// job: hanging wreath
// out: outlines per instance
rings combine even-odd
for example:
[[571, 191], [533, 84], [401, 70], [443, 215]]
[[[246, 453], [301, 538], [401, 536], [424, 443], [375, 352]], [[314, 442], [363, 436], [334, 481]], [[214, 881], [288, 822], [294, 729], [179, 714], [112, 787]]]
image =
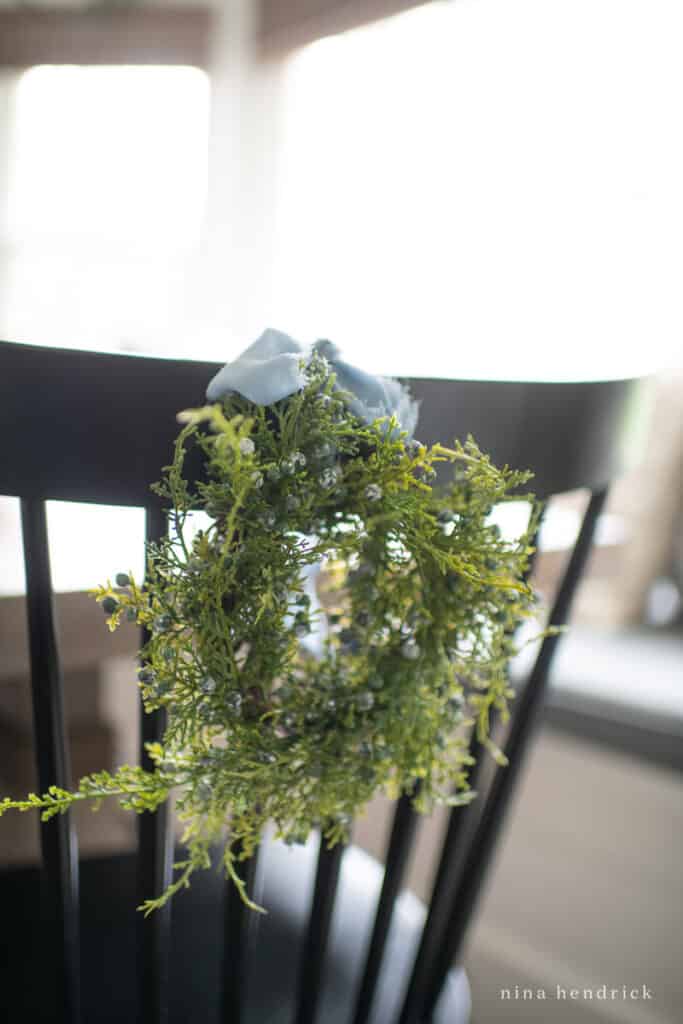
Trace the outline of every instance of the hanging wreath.
[[[352, 819], [377, 791], [412, 794], [417, 810], [469, 801], [467, 737], [470, 730], [502, 761], [488, 734], [491, 709], [506, 715], [510, 691], [507, 675], [516, 625], [530, 614], [535, 599], [524, 580], [536, 521], [535, 502], [527, 530], [511, 542], [491, 522], [492, 507], [515, 498], [531, 474], [494, 467], [471, 438], [463, 444], [425, 446], [413, 437], [418, 406], [399, 382], [369, 376], [343, 362], [331, 342], [317, 342], [310, 351], [271, 329], [209, 383], [207, 407], [183, 412], [171, 463], [153, 488], [170, 510], [169, 537], [148, 546], [145, 583], [126, 573], [94, 592], [113, 631], [123, 619], [146, 627], [148, 639], [141, 650], [138, 679], [145, 711], [168, 710], [163, 742], [147, 745], [155, 770], [131, 766], [85, 776], [74, 793], [52, 787], [46, 795], [0, 802], [0, 810], [40, 808], [44, 821], [80, 801], [116, 797], [124, 808], [152, 812], [174, 793], [187, 853], [166, 891], [142, 904], [146, 913], [164, 904], [200, 868], [209, 867], [216, 843], [222, 843], [224, 868], [249, 903], [235, 861], [252, 855], [268, 822], [287, 843], [301, 843], [317, 827], [330, 845], [347, 840]], [[184, 472], [187, 453], [197, 447], [206, 467], [203, 481], [188, 480]], [[438, 462], [452, 464], [450, 485], [433, 487]]]

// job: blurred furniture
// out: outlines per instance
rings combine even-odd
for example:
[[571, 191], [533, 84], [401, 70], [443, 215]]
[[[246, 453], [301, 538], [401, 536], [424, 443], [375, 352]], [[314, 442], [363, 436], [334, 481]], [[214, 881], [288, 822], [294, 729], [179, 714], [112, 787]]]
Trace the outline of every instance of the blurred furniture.
[[[510, 766], [495, 770], [480, 800], [450, 813], [428, 908], [400, 889], [418, 821], [406, 796], [397, 802], [384, 869], [354, 848], [328, 850], [313, 839], [293, 852], [271, 842], [246, 867], [249, 886], [272, 910], [263, 921], [246, 911], [234, 888], [207, 871], [168, 907], [144, 920], [134, 905], [167, 884], [173, 860], [167, 809], [139, 819], [138, 855], [79, 861], [68, 815], [41, 826], [43, 870], [15, 869], [0, 875], [4, 922], [0, 994], [8, 1018], [36, 1021], [172, 1021], [335, 1022], [411, 1024], [428, 1019], [458, 1024], [469, 1017], [469, 991], [463, 969], [450, 966], [459, 956], [512, 791], [540, 709], [558, 636], [545, 639], [516, 704], [505, 746]], [[212, 364], [0, 344], [2, 438], [0, 493], [21, 497], [35, 735], [40, 790], [70, 784], [50, 575], [45, 503], [49, 499], [140, 506], [147, 509], [147, 536], [150, 541], [167, 529], [165, 515], [148, 490], [168, 458], [177, 429], [176, 411], [202, 402], [205, 385], [218, 367]], [[609, 483], [638, 453], [632, 427], [642, 389], [639, 381], [537, 384], [411, 379], [413, 395], [421, 399], [420, 439], [427, 443], [472, 433], [496, 463], [532, 467], [539, 497], [585, 486], [591, 490], [589, 506], [549, 615], [552, 625], [565, 623]], [[142, 716], [142, 742], [158, 738], [164, 729], [162, 715]], [[483, 752], [473, 739], [474, 785], [481, 789]], [[199, 476], [203, 468], [188, 459], [187, 473]]]
[[[661, 629], [643, 626], [613, 631], [573, 625], [564, 640], [553, 668], [553, 675], [543, 713], [544, 721], [563, 732], [679, 772], [683, 769], [683, 690], [681, 686], [681, 666], [683, 662], [683, 632], [678, 628]], [[523, 650], [512, 667], [512, 686], [523, 686], [532, 659], [533, 648]]]
[[[137, 649], [137, 629], [128, 627], [108, 636], [101, 629], [102, 611], [86, 593], [61, 593], [57, 598], [62, 650], [66, 653], [62, 660], [66, 718], [74, 759], [73, 770], [76, 778], [109, 762], [108, 753], [112, 752], [113, 735], [111, 715], [105, 715], [102, 670], [111, 659], [134, 655]], [[0, 745], [5, 755], [0, 759], [0, 776], [15, 789], [37, 786], [33, 767], [32, 716], [31, 696], [27, 683], [30, 672], [25, 600], [17, 594], [6, 596], [0, 595]], [[7, 752], [8, 745], [15, 751], [11, 758]]]

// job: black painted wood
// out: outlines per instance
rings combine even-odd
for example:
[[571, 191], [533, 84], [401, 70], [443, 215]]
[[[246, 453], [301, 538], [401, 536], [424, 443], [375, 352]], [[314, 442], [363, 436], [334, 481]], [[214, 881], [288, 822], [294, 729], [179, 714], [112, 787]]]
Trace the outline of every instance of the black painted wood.
[[[128, 1024], [136, 1019], [136, 912], [137, 868], [134, 854], [83, 859], [81, 873], [82, 986], [84, 1024]], [[294, 1009], [297, 960], [308, 921], [308, 884], [312, 876], [316, 852], [312, 846], [288, 848], [279, 843], [267, 843], [263, 851], [265, 890], [261, 898], [269, 913], [259, 916], [259, 934], [251, 964], [246, 1024], [289, 1024]], [[181, 892], [174, 901], [169, 996], [169, 1024], [220, 1024], [218, 997], [221, 984], [224, 880], [219, 870], [197, 872], [191, 890]], [[43, 981], [45, 961], [36, 924], [41, 914], [39, 872], [35, 867], [14, 867], [0, 872], [0, 902], [3, 924], [0, 934], [0, 1020], [6, 1024], [66, 1024]], [[368, 934], [382, 879], [381, 865], [356, 848], [351, 848], [342, 865], [334, 938], [326, 959], [326, 984], [318, 1016], [319, 1024], [349, 1024], [349, 996], [364, 955], [357, 936]], [[400, 986], [407, 972], [422, 922], [421, 906], [416, 897], [407, 896], [396, 907], [380, 988], [373, 1009], [373, 1024], [395, 1024], [395, 1009]], [[460, 971], [433, 1024], [466, 1024], [468, 999], [466, 979]]]
[[[50, 567], [46, 511], [45, 502], [38, 500], [21, 500], [21, 512], [27, 595], [27, 610], [34, 732], [39, 791], [45, 793], [52, 785], [69, 790], [71, 783], [63, 697], [63, 681], [59, 656]], [[80, 978], [78, 920], [78, 850], [70, 813], [58, 815], [40, 826], [43, 880], [41, 916], [49, 934], [47, 949], [50, 962], [42, 984], [54, 984], [53, 999], [56, 1010], [68, 1024], [77, 1024], [80, 1019]]]
[[313, 1024], [315, 1019], [324, 979], [325, 960], [344, 848], [341, 842], [330, 850], [321, 834], [311, 913], [302, 955], [299, 982], [298, 1009], [296, 1016], [296, 1024]]
[[[148, 917], [138, 914], [138, 948], [139, 1018], [140, 1024], [168, 1024], [169, 965], [171, 916], [171, 904], [168, 903]], [[172, 816], [167, 802], [153, 814], [145, 813], [138, 816], [138, 904], [149, 898], [157, 897], [170, 882], [172, 877]], [[146, 743], [161, 741], [165, 727], [166, 715], [163, 709], [145, 715], [140, 701], [141, 732], [140, 763], [146, 770], [153, 770], [153, 765], [146, 748]], [[158, 505], [149, 505], [146, 511], [146, 542], [152, 542], [167, 534], [167, 513]], [[144, 643], [149, 635], [143, 629], [142, 638]]]
[[414, 795], [405, 794], [397, 802], [385, 864], [385, 872], [365, 962], [365, 967], [355, 1006], [353, 1024], [365, 1024], [371, 1013], [395, 907], [416, 833], [418, 815], [412, 804]]
[[[560, 634], [546, 636], [542, 643], [528, 682], [516, 700], [511, 726], [504, 751], [509, 764], [496, 770], [490, 790], [486, 796], [474, 835], [468, 846], [457, 890], [448, 903], [434, 908], [442, 922], [442, 941], [431, 962], [429, 976], [419, 994], [419, 1013], [413, 1016], [405, 1011], [400, 1024], [409, 1024], [413, 1020], [430, 1018], [452, 963], [459, 956], [467, 928], [470, 922], [513, 794], [542, 708], [552, 662], [560, 640]], [[592, 493], [572, 554], [558, 589], [548, 621], [548, 626], [561, 626], [567, 623], [573, 599], [590, 552], [597, 521], [607, 497], [607, 488]]]
[[[247, 980], [250, 958], [255, 944], [260, 914], [247, 908], [232, 880], [226, 880], [224, 888], [224, 929], [221, 1021], [225, 1024], [242, 1024], [247, 998]], [[249, 898], [260, 906], [263, 879], [259, 867], [258, 851], [236, 867], [243, 878]]]
[[[417, 1020], [426, 987], [443, 939], [444, 921], [444, 908], [450, 905], [449, 899], [452, 895], [461, 874], [463, 853], [463, 841], [468, 823], [467, 806], [461, 805], [453, 808], [450, 813], [430, 897], [428, 912], [405, 995], [399, 1024], [413, 1024]], [[469, 776], [472, 788], [477, 789], [486, 752], [474, 737], [469, 746], [469, 754], [476, 759]]]
[[[169, 460], [177, 430], [176, 411], [202, 402], [206, 384], [217, 368], [215, 364], [46, 349], [0, 342], [0, 423], [5, 440], [0, 461], [0, 493], [21, 496], [25, 538], [33, 538], [26, 550], [33, 681], [42, 788], [51, 783], [67, 784], [66, 752], [48, 562], [44, 499], [59, 499], [146, 507], [148, 541], [166, 530], [165, 513], [151, 500], [149, 487]], [[497, 463], [531, 467], [537, 475], [530, 487], [540, 496], [585, 485], [596, 491], [552, 612], [552, 623], [565, 622], [608, 482], [638, 457], [632, 426], [645, 393], [641, 381], [536, 384], [415, 379], [410, 381], [414, 395], [422, 400], [419, 436], [426, 443], [472, 434]], [[415, 960], [402, 1024], [411, 1024], [432, 1012], [451, 962], [460, 949], [542, 699], [557, 638], [545, 641], [528, 685], [516, 703], [507, 748], [510, 766], [495, 772], [492, 787], [471, 821], [469, 808], [453, 811], [423, 939]], [[202, 913], [216, 905], [218, 934], [223, 934], [223, 959], [215, 937], [211, 971], [205, 971], [192, 952], [206, 947], [202, 933], [172, 935], [170, 910], [125, 919], [139, 935], [134, 951], [140, 989], [125, 1016], [154, 1024], [184, 1020], [198, 1002], [201, 986], [212, 986], [205, 1019], [239, 1022], [244, 1003], [263, 996], [268, 974], [249, 987], [245, 981], [253, 958], [250, 953], [252, 916], [234, 905], [235, 891], [229, 888], [226, 900], [213, 898]], [[386, 1011], [384, 977], [394, 976], [396, 899], [412, 841], [415, 819], [405, 797], [398, 806], [381, 890], [366, 912], [375, 916], [365, 962], [352, 981], [336, 975], [346, 1018], [355, 1008], [357, 1024], [369, 1017], [395, 1024], [398, 1010]], [[340, 874], [344, 875], [342, 847], [329, 850], [320, 843], [311, 912], [300, 920], [303, 945], [290, 1007], [272, 1019], [307, 1024], [339, 1018], [324, 992], [335, 951], [329, 942]], [[62, 942], [59, 965], [64, 1013], [52, 1019], [71, 1023], [78, 1016], [77, 941], [75, 937], [75, 858], [66, 819], [59, 818], [44, 831], [45, 854]], [[138, 902], [161, 891], [170, 878], [171, 849], [168, 811], [141, 816], [136, 878]], [[187, 996], [169, 969], [169, 951], [179, 941], [184, 951], [177, 968], [187, 967]], [[142, 716], [142, 741], [158, 739], [163, 731], [163, 716]], [[202, 900], [202, 885], [178, 897], [181, 901]], [[457, 987], [457, 1020], [464, 1019], [463, 989]], [[189, 460], [188, 476], [201, 477], [203, 466]], [[258, 888], [255, 863], [248, 864], [249, 885]], [[110, 924], [103, 910], [98, 926], [103, 939]], [[305, 915], [305, 891], [297, 882], [296, 897]], [[288, 962], [297, 954], [286, 945]], [[247, 1013], [246, 1024], [261, 1024]], [[261, 938], [270, 934], [266, 918]], [[400, 977], [410, 973], [405, 960]], [[265, 968], [276, 974], [280, 964]], [[353, 949], [356, 964], [362, 951]]]
[[[0, 422], [10, 434], [18, 422], [22, 425], [22, 443], [6, 447], [0, 466], [0, 494], [68, 500], [146, 506], [150, 497], [149, 484], [159, 479], [160, 468], [168, 462], [178, 427], [175, 417], [178, 410], [203, 402], [207, 382], [220, 364], [44, 348], [0, 342]], [[463, 440], [470, 432], [496, 464], [531, 468], [536, 475], [531, 487], [539, 497], [580, 487], [600, 488], [634, 463], [643, 437], [636, 429], [639, 411], [648, 394], [647, 382], [635, 380], [564, 383], [485, 382], [412, 378], [408, 381], [416, 398], [422, 399], [418, 434], [423, 442]], [[189, 463], [188, 472], [199, 472], [201, 467]]]
[[[459, 898], [459, 886], [468, 839], [481, 803], [481, 798], [474, 804], [456, 806], [451, 810], [431, 891], [427, 916], [408, 985], [405, 993], [400, 1024], [410, 1024], [419, 1012], [422, 998], [430, 979], [430, 974], [443, 941], [444, 921], [444, 908], [453, 906]], [[468, 776], [471, 789], [478, 793], [487, 751], [478, 740], [474, 728], [469, 735], [468, 754], [473, 760]], [[538, 552], [538, 540], [545, 510], [540, 508], [534, 535], [531, 540], [531, 552], [524, 577], [527, 584], [531, 577]], [[499, 717], [493, 708], [490, 717], [490, 735], [494, 736]]]

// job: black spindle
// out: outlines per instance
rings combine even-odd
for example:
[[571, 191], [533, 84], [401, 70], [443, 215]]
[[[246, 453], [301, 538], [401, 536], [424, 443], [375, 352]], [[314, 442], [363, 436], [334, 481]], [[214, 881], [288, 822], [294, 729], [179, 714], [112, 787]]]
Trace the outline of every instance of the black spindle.
[[[476, 803], [454, 806], [451, 812], [432, 889], [428, 913], [403, 1005], [400, 1024], [412, 1024], [419, 1012], [435, 961], [443, 941], [444, 932], [448, 925], [453, 904], [456, 899], [464, 859], [463, 839], [471, 830], [478, 808]], [[478, 740], [474, 729], [469, 740], [468, 753], [474, 762], [469, 775], [469, 783], [473, 791], [477, 789], [483, 767], [485, 748]], [[534, 567], [543, 513], [540, 509], [534, 534], [530, 542], [532, 550], [523, 579], [528, 582]], [[495, 720], [492, 716], [491, 727], [493, 731]]]
[[[472, 841], [469, 845], [458, 888], [452, 899], [449, 918], [420, 1009], [420, 1019], [428, 1019], [433, 1012], [450, 967], [459, 954], [507, 808], [544, 699], [550, 668], [560, 637], [557, 633], [544, 639], [527, 683], [517, 700], [509, 735], [505, 748], [508, 766], [497, 769]], [[562, 626], [567, 622], [573, 598], [589, 555], [597, 521], [607, 496], [607, 487], [592, 493], [577, 539], [555, 599], [549, 619], [549, 626]]]
[[414, 795], [403, 795], [397, 804], [386, 859], [385, 872], [366, 960], [365, 968], [358, 995], [352, 1024], [365, 1024], [371, 1011], [395, 904], [415, 836], [417, 821], [417, 813], [413, 806]]
[[[246, 984], [250, 954], [254, 944], [260, 915], [245, 904], [232, 880], [227, 880], [225, 886], [225, 923], [223, 986], [221, 1020], [225, 1024], [242, 1024], [246, 995]], [[259, 866], [258, 850], [237, 868], [243, 876], [247, 895], [258, 904], [261, 898], [262, 876]]]
[[[139, 1019], [142, 1024], [165, 1024], [168, 1020], [168, 999], [171, 907], [169, 902], [146, 918], [141, 914], [138, 922], [139, 936]], [[169, 805], [166, 801], [154, 814], [144, 813], [138, 817], [138, 886], [140, 903], [161, 893], [171, 881], [173, 841]], [[147, 742], [157, 742], [162, 739], [166, 722], [165, 712], [161, 709], [146, 715], [141, 707], [141, 737], [140, 764], [150, 772], [154, 767], [145, 747]], [[150, 506], [146, 511], [146, 541], [150, 543], [164, 537], [167, 531], [166, 513], [160, 506]], [[147, 634], [143, 631], [142, 641], [146, 642]]]
[[[457, 884], [461, 863], [460, 842], [470, 818], [472, 805], [456, 805], [451, 811], [431, 894], [428, 913], [415, 959], [411, 976], [405, 996], [399, 1024], [412, 1024], [416, 1019], [430, 973], [430, 968], [438, 951], [448, 919], [449, 900]], [[470, 785], [475, 789], [482, 767], [483, 748], [472, 735], [468, 753], [476, 759], [469, 776]]]
[[324, 963], [328, 942], [344, 847], [340, 842], [329, 850], [323, 835], [321, 834], [312, 906], [308, 928], [304, 944], [299, 982], [298, 1005], [295, 1024], [313, 1024], [322, 988]]
[[[52, 784], [68, 790], [71, 784], [63, 699], [63, 682], [57, 640], [50, 566], [45, 501], [34, 499], [21, 499], [21, 512], [27, 595], [27, 608], [35, 746], [40, 791], [45, 792]], [[45, 887], [43, 895], [48, 902], [46, 918], [50, 923], [51, 956], [55, 965], [55, 1012], [59, 1019], [75, 1024], [80, 1020], [78, 893], [78, 853], [71, 815], [58, 815], [41, 825], [40, 836]]]

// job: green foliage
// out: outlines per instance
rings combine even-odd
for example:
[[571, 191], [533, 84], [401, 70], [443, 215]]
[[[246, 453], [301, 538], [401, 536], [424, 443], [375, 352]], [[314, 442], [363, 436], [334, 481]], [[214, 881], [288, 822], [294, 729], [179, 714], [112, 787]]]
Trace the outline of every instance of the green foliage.
[[[253, 852], [268, 821], [286, 842], [300, 842], [317, 826], [331, 845], [347, 838], [351, 819], [379, 789], [393, 795], [414, 790], [417, 809], [469, 801], [467, 736], [472, 728], [500, 759], [488, 736], [492, 708], [506, 716], [511, 692], [506, 675], [516, 627], [530, 612], [535, 599], [524, 581], [538, 510], [529, 494], [533, 513], [527, 531], [512, 543], [489, 521], [493, 505], [518, 498], [530, 474], [494, 467], [473, 441], [428, 447], [401, 436], [396, 421], [378, 420], [369, 427], [352, 415], [324, 359], [313, 358], [303, 391], [266, 409], [233, 394], [219, 404], [185, 412], [171, 463], [154, 489], [172, 511], [169, 538], [149, 546], [145, 584], [126, 574], [94, 592], [114, 630], [125, 617], [148, 628], [138, 679], [146, 712], [163, 707], [169, 712], [163, 743], [148, 746], [155, 770], [126, 767], [85, 777], [74, 794], [52, 788], [47, 795], [0, 803], [0, 810], [41, 808], [44, 820], [81, 800], [113, 796], [134, 811], [154, 810], [174, 791], [188, 852], [170, 889], [142, 907], [149, 913], [186, 885], [195, 869], [209, 867], [212, 844], [224, 843], [223, 867], [247, 900], [236, 863]], [[303, 589], [305, 569], [325, 559], [321, 584], [330, 627], [320, 659], [307, 654], [300, 641], [314, 628], [314, 613]], [[184, 476], [186, 454], [197, 447], [206, 462], [205, 479], [192, 483]], [[440, 490], [432, 485], [438, 463], [451, 463], [451, 482]], [[192, 529], [192, 513], [199, 509], [209, 515], [205, 529]]]

